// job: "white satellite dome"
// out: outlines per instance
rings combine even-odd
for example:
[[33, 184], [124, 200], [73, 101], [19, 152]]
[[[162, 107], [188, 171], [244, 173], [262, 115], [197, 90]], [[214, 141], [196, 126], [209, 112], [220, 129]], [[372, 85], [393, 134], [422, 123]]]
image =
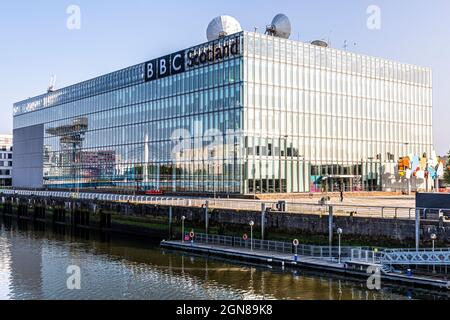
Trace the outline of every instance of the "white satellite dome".
[[272, 21], [271, 26], [270, 24], [267, 28], [267, 33], [270, 35], [286, 39], [289, 39], [292, 29], [291, 23], [289, 19], [286, 15], [282, 14], [277, 14]]
[[208, 26], [207, 31], [207, 37], [208, 41], [213, 41], [223, 37], [237, 33], [242, 31], [240, 23], [234, 18], [230, 16], [224, 15], [213, 19]]

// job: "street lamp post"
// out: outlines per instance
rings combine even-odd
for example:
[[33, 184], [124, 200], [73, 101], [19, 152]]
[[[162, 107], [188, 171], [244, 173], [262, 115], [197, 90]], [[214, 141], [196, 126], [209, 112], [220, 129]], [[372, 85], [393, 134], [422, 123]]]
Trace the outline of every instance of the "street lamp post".
[[[431, 233], [431, 237], [430, 235], [432, 242], [432, 251], [434, 255], [435, 249], [435, 242], [437, 239], [437, 235], [433, 233], [432, 235]], [[433, 273], [436, 273], [436, 267], [433, 263]]]
[[295, 254], [294, 259], [296, 263], [298, 260], [298, 252], [299, 240], [297, 239], [296, 238], [293, 242], [293, 244], [295, 248]]
[[435, 242], [437, 239], [437, 235], [433, 233], [432, 235], [431, 233], [432, 247], [432, 251], [435, 252]]
[[185, 231], [184, 233], [185, 227], [185, 223], [186, 217], [184, 216], [181, 217], [182, 223], [182, 243], [186, 242], [185, 241]]
[[254, 221], [250, 221], [249, 226], [250, 224], [251, 232], [251, 238], [250, 236], [251, 242], [251, 251], [253, 251], [253, 228], [255, 224]]
[[338, 227], [337, 232], [339, 239], [338, 256], [338, 263], [341, 264], [341, 237], [343, 233], [343, 231], [340, 227], [339, 229]]

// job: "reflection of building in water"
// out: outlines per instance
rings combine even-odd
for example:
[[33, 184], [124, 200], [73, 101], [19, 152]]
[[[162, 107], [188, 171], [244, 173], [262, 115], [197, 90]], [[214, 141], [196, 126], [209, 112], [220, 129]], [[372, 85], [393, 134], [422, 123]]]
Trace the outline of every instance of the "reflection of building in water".
[[[11, 276], [11, 254], [7, 238], [0, 235], [0, 300], [5, 300], [10, 298], [11, 279], [10, 274]], [[0, 233], [1, 235], [1, 230]]]
[[43, 264], [42, 259], [42, 251], [41, 242], [32, 237], [28, 238], [16, 235], [7, 240], [9, 242], [10, 258], [10, 286], [11, 290], [10, 294], [12, 299], [42, 299], [42, 268]]

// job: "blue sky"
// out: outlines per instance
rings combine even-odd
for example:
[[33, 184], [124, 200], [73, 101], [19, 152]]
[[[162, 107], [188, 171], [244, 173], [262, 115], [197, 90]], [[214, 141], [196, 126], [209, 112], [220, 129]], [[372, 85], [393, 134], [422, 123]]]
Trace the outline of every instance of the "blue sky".
[[[333, 47], [342, 48], [345, 40], [350, 44], [348, 50], [434, 68], [434, 127], [435, 143], [438, 153], [442, 154], [450, 149], [450, 83], [450, 0], [425, 1], [421, 0], [314, 0], [254, 1], [232, 0], [190, 0], [145, 1], [141, 0], [114, 1], [102, 0], [49, 0], [33, 1], [15, 0], [2, 3], [0, 11], [0, 120], [0, 133], [9, 133], [12, 129], [12, 103], [45, 92], [52, 74], [57, 74], [57, 88], [75, 83], [206, 41], [205, 31], [210, 19], [221, 14], [228, 14], [237, 18], [245, 30], [252, 30], [257, 25], [261, 31], [276, 13], [282, 12], [288, 14], [292, 21], [294, 29], [292, 38], [307, 41], [318, 39], [330, 39]], [[66, 26], [68, 15], [65, 11], [69, 5], [78, 5], [81, 10], [81, 30], [70, 31]], [[366, 12], [369, 5], [378, 5], [381, 10], [381, 30], [369, 30], [366, 25], [369, 16]]]

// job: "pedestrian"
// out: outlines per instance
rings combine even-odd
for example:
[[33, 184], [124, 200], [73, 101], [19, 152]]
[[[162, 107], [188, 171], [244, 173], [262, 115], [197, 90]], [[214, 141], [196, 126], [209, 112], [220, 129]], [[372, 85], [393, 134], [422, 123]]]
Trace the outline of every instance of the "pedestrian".
[[344, 192], [343, 188], [341, 188], [340, 193], [340, 198], [342, 204], [344, 201]]

